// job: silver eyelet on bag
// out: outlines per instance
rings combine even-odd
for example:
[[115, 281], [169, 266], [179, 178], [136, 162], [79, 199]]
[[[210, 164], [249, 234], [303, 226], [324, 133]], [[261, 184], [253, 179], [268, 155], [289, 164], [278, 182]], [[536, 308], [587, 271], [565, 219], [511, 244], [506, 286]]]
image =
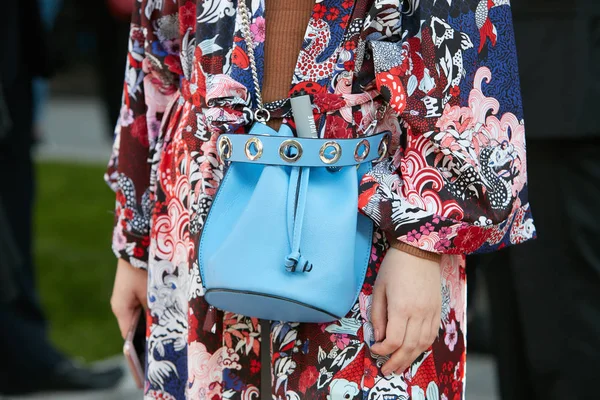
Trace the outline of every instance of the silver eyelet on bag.
[[302, 156], [303, 152], [302, 146], [297, 140], [289, 139], [282, 142], [279, 148], [279, 154], [282, 159], [283, 160], [290, 163], [293, 163], [299, 160]]
[[380, 162], [387, 156], [389, 145], [390, 138], [390, 134], [388, 133], [389, 134], [385, 134], [381, 141], [379, 145], [378, 151], [379, 157], [376, 161], [376, 162]]
[[329, 141], [324, 143], [320, 150], [319, 155], [322, 162], [328, 165], [336, 163], [340, 158], [342, 154], [342, 148], [337, 142], [333, 141]]
[[254, 161], [260, 159], [263, 153], [263, 145], [259, 138], [254, 137], [247, 140], [245, 147], [245, 155], [250, 161]]
[[356, 161], [360, 163], [366, 159], [370, 152], [370, 144], [368, 140], [364, 139], [363, 138], [357, 145], [355, 149], [354, 156], [355, 161]]
[[231, 140], [226, 136], [222, 136], [220, 137], [219, 137], [217, 146], [219, 157], [222, 161], [228, 161], [232, 154], [232, 149], [233, 151]]

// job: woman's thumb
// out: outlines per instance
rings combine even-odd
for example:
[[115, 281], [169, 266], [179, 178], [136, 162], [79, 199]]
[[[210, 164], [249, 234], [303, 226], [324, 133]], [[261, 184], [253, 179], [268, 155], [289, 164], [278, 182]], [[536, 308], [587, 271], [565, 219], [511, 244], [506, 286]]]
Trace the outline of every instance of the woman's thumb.
[[371, 322], [373, 327], [375, 340], [377, 342], [384, 340], [387, 323], [387, 301], [385, 292], [385, 288], [379, 285], [375, 285], [373, 292], [373, 298], [371, 310]]

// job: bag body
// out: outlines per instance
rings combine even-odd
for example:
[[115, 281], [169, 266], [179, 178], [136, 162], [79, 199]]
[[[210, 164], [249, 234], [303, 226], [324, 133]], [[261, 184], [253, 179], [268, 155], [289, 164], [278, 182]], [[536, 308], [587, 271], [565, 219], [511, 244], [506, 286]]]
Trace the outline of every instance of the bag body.
[[293, 138], [290, 128], [284, 125], [279, 133], [258, 122], [247, 135], [241, 134], [222, 135], [219, 139], [220, 156], [231, 162], [211, 207], [201, 238], [199, 253], [199, 262], [206, 301], [216, 308], [262, 319], [298, 322], [327, 322], [344, 317], [355, 302], [363, 282], [371, 250], [373, 226], [368, 218], [358, 213], [358, 180], [370, 168], [372, 157], [370, 149], [380, 147], [388, 135], [379, 134], [369, 138], [335, 140]]

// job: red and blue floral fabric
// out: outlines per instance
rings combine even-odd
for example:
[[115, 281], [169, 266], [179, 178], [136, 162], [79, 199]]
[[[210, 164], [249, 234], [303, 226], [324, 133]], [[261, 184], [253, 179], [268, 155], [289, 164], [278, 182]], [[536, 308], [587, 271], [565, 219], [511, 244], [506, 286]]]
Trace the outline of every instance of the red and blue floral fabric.
[[[113, 248], [117, 256], [148, 270], [148, 358], [145, 399], [260, 399], [260, 370], [271, 369], [273, 399], [387, 399], [456, 400], [464, 398], [465, 345], [465, 254], [491, 251], [535, 237], [527, 196], [524, 126], [509, 0], [316, 0], [289, 92], [310, 93], [322, 137], [345, 138], [369, 134], [373, 120], [378, 120], [377, 129], [393, 132], [388, 155], [360, 183], [359, 210], [373, 219], [379, 228], [374, 236], [371, 261], [358, 303], [344, 319], [328, 325], [271, 323], [270, 343], [261, 343], [260, 323], [255, 319], [214, 310], [205, 303], [197, 262], [197, 250], [203, 224], [224, 172], [215, 147], [219, 133], [246, 131], [255, 99], [246, 45], [241, 34], [236, 0], [138, 0], [132, 22], [122, 110], [106, 179], [117, 194]], [[387, 247], [386, 235], [420, 248], [442, 254], [443, 309], [438, 340], [403, 374], [383, 377], [379, 368], [386, 359], [369, 352], [374, 337], [369, 319], [372, 288]], [[263, 0], [248, 0], [260, 81], [263, 75], [265, 20], [269, 16]], [[286, 99], [267, 105], [273, 114], [294, 128]], [[260, 346], [271, 346], [271, 366], [260, 365]]]

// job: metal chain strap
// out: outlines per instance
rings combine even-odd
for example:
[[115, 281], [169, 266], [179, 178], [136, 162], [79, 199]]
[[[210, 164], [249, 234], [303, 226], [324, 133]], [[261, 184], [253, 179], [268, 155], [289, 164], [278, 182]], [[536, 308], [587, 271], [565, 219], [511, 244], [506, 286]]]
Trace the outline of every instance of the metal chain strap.
[[252, 37], [250, 26], [250, 13], [245, 0], [238, 0], [238, 9], [241, 19], [242, 24], [241, 27], [247, 49], [255, 92], [257, 103], [257, 108], [254, 112], [255, 120], [265, 124], [270, 118], [270, 112], [264, 107], [258, 75], [257, 66], [255, 58], [254, 47], [255, 44]]

